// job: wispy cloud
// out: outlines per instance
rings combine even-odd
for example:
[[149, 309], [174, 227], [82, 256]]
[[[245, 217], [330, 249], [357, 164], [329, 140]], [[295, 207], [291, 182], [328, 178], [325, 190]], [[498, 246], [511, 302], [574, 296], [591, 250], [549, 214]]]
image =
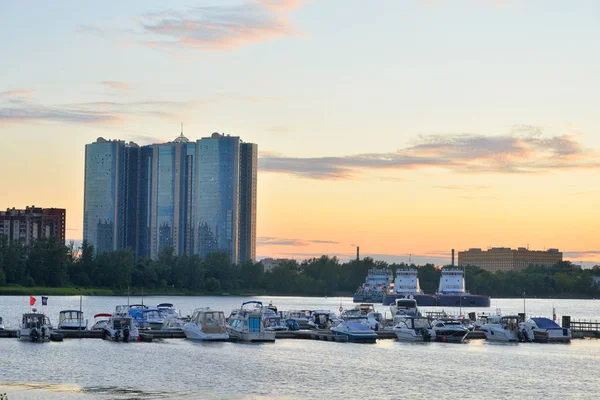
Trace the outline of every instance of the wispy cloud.
[[128, 83], [120, 81], [113, 81], [107, 80], [109, 81], [102, 81], [98, 83], [108, 89], [114, 90], [122, 92], [127, 92], [133, 89], [132, 85]]
[[0, 97], [0, 126], [17, 123], [46, 122], [89, 124], [113, 124], [134, 116], [174, 117], [177, 112], [191, 104], [188, 102], [162, 101], [148, 101], [114, 102], [104, 101], [49, 105], [40, 103], [34, 99], [23, 97], [23, 93], [33, 93], [29, 91], [11, 91], [2, 93]]
[[79, 26], [78, 33], [116, 36], [120, 42], [123, 42], [122, 36], [130, 38], [132, 43], [168, 50], [181, 49], [220, 50], [240, 47], [248, 44], [261, 42], [283, 37], [298, 36], [299, 32], [293, 26], [288, 15], [307, 0], [247, 0], [238, 4], [228, 5], [219, 4], [191, 7], [184, 10], [164, 10], [153, 12], [134, 18], [138, 26], [133, 29], [107, 29], [96, 26]]
[[33, 94], [34, 94], [38, 91], [35, 89], [15, 89], [17, 90], [12, 90], [0, 92], [0, 97], [22, 97], [27, 96]]
[[488, 190], [492, 187], [485, 185], [440, 185], [435, 187], [443, 190], [454, 191], [459, 191], [472, 190], [481, 191]]
[[340, 242], [329, 240], [322, 240], [314, 239], [308, 240], [294, 239], [271, 237], [257, 237], [257, 246], [269, 246], [273, 245], [284, 246], [307, 246], [310, 244], [337, 244]]
[[574, 135], [566, 134], [555, 136], [546, 136], [539, 127], [516, 125], [509, 134], [496, 136], [469, 134], [430, 135], [422, 136], [412, 145], [394, 152], [357, 154], [348, 156], [314, 157], [310, 158], [288, 157], [274, 153], [262, 152], [258, 163], [262, 171], [292, 174], [300, 177], [312, 179], [354, 179], [364, 170], [404, 170], [433, 167], [464, 173], [540, 173], [552, 170], [567, 169], [600, 168], [600, 161], [597, 151], [583, 148]]

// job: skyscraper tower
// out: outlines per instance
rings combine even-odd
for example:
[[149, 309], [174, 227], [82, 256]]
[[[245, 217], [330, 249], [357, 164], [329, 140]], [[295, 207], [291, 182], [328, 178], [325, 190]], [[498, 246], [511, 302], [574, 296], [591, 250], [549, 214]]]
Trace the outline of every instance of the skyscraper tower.
[[134, 143], [99, 138], [96, 142], [86, 145], [84, 211], [84, 238], [100, 253], [128, 247], [133, 249], [137, 257], [156, 259], [164, 248], [173, 248], [175, 255], [198, 254], [203, 258], [214, 252], [224, 252], [235, 263], [255, 259], [257, 187], [257, 163], [258, 149], [256, 144], [242, 142], [240, 138], [217, 133], [191, 143], [182, 133], [172, 142], [141, 147]]
[[239, 213], [239, 263], [251, 260], [255, 260], [256, 256], [255, 252], [256, 244], [256, 218], [257, 196], [257, 168], [258, 148], [257, 144], [249, 143], [240, 143], [240, 190]]
[[240, 138], [213, 133], [210, 137], [206, 137], [197, 141], [196, 184], [195, 224], [196, 232], [195, 252], [204, 258], [209, 254], [215, 252], [223, 252], [228, 255], [232, 263], [238, 263], [238, 228], [240, 173]]
[[191, 142], [182, 134], [170, 143], [153, 145], [151, 194], [150, 207], [150, 256], [155, 259], [163, 248], [173, 247], [175, 255], [191, 254], [191, 241], [194, 182], [194, 161], [196, 149], [196, 144]]
[[133, 177], [137, 176], [139, 145], [132, 142], [128, 144], [122, 141], [98, 138], [96, 142], [86, 145], [85, 158], [84, 215], [83, 238], [95, 247], [97, 253], [112, 251], [135, 244], [129, 242], [135, 239], [136, 217], [127, 214], [129, 205], [137, 198], [137, 185]]

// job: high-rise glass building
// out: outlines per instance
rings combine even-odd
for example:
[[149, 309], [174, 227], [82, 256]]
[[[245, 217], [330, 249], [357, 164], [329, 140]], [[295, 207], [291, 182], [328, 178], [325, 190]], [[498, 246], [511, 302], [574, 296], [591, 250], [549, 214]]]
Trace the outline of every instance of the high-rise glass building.
[[155, 259], [163, 248], [172, 247], [175, 255], [192, 254], [192, 230], [194, 179], [194, 166], [196, 147], [196, 143], [191, 143], [182, 135], [173, 142], [153, 145], [152, 186], [150, 206], [151, 226], [150, 243], [150, 256]]
[[238, 255], [238, 231], [240, 160], [239, 156], [240, 148], [240, 138], [213, 133], [211, 137], [203, 138], [197, 141], [196, 180], [197, 184], [196, 191], [195, 219], [196, 235], [196, 253], [203, 257], [214, 252], [223, 252], [228, 255], [232, 263], [237, 263]]
[[225, 252], [233, 263], [255, 258], [256, 220], [257, 144], [244, 143], [237, 137], [216, 133], [192, 143], [182, 134], [172, 142], [140, 147], [133, 143], [99, 138], [96, 142], [86, 145], [84, 212], [84, 239], [94, 246], [98, 253], [132, 247], [139, 258], [157, 258], [163, 248], [173, 248], [175, 255], [198, 254], [204, 257], [213, 252]]
[[83, 239], [95, 247], [98, 253], [116, 250], [130, 245], [134, 245], [136, 232], [135, 208], [128, 207], [137, 200], [137, 183], [135, 178], [137, 174], [137, 155], [140, 148], [134, 143], [127, 144], [123, 141], [98, 138], [96, 142], [86, 145], [85, 158], [84, 219]]
[[238, 259], [240, 263], [250, 260], [255, 260], [256, 236], [256, 218], [257, 196], [257, 168], [258, 148], [257, 144], [249, 143], [240, 143], [240, 157], [239, 222], [239, 254]]

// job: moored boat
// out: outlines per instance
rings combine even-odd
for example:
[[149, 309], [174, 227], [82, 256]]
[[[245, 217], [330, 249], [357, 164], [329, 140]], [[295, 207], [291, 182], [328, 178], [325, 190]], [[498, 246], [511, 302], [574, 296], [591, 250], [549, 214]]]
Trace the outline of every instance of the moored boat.
[[[216, 311], [207, 307], [195, 309], [190, 320], [190, 321], [184, 324], [182, 329], [188, 339], [192, 340], [213, 341], [224, 341], [229, 340], [229, 337], [225, 323], [224, 313], [221, 311]], [[171, 319], [167, 321], [176, 321], [176, 319]]]
[[59, 318], [58, 329], [71, 330], [83, 330], [87, 329], [87, 321], [83, 317], [83, 312], [76, 310], [64, 310], [59, 312]]
[[434, 338], [435, 334], [434, 330], [432, 328], [428, 318], [419, 316], [397, 316], [394, 320], [395, 324], [394, 331], [399, 340], [408, 341], [414, 341], [429, 342]]
[[417, 301], [413, 298], [400, 298], [395, 300], [390, 307], [390, 311], [393, 317], [398, 315], [421, 316], [419, 311]]
[[111, 340], [119, 342], [136, 342], [139, 337], [139, 332], [134, 320], [131, 316], [111, 316], [108, 321], [103, 331], [104, 331], [103, 338], [106, 340]]
[[435, 333], [434, 341], [447, 342], [463, 342], [465, 339], [469, 331], [464, 325], [462, 319], [447, 317], [445, 318], [441, 318], [432, 322], [432, 327]]
[[100, 313], [95, 315], [94, 316], [94, 325], [89, 329], [93, 331], [103, 330], [106, 328], [109, 318], [113, 315], [109, 313]]
[[262, 320], [262, 302], [258, 301], [249, 301], [243, 303], [239, 311], [234, 315], [230, 317], [230, 320], [226, 328], [230, 338], [233, 340], [237, 340], [253, 342], [274, 342], [276, 333], [265, 329]]
[[23, 314], [21, 326], [17, 333], [17, 338], [22, 341], [39, 342], [46, 342], [50, 341], [50, 335], [51, 325], [47, 316], [42, 313], [38, 313], [34, 307], [31, 313], [27, 313]]
[[343, 321], [336, 326], [331, 328], [331, 333], [337, 336], [341, 336], [346, 337], [348, 341], [358, 343], [375, 343], [377, 338], [377, 334], [371, 329], [367, 326], [359, 322], [351, 321]]
[[570, 329], [562, 327], [552, 320], [548, 318], [538, 317], [533, 317], [520, 324], [520, 331], [521, 335], [520, 339], [523, 341], [532, 341], [545, 343], [552, 342], [560, 342], [567, 343], [571, 341], [571, 333]]
[[493, 341], [510, 342], [516, 342], [520, 341], [519, 336], [519, 317], [515, 315], [510, 315], [508, 316], [494, 316], [488, 317], [488, 322], [481, 327], [481, 329], [484, 333], [487, 340]]

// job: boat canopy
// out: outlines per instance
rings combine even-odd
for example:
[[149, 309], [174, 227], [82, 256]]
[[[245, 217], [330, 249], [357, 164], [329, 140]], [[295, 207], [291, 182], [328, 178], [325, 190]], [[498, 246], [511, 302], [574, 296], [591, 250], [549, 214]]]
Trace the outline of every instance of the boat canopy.
[[83, 314], [84, 313], [78, 310], [64, 310], [59, 312], [61, 313], [59, 314], [75, 313], [79, 314], [79, 313]]
[[173, 308], [174, 306], [173, 304], [169, 303], [162, 303], [157, 305], [157, 308]]
[[371, 329], [365, 325], [361, 323], [357, 322], [347, 322], [346, 325], [350, 330], [355, 331], [370, 331]]
[[531, 318], [540, 329], [563, 329], [562, 327], [552, 320], [548, 318], [544, 318], [541, 317], [537, 318]]
[[94, 318], [107, 317], [112, 317], [112, 314], [106, 313], [102, 313], [94, 315]]
[[260, 301], [247, 301], [242, 304], [242, 308], [244, 305], [251, 304], [257, 304], [262, 306], [263, 303]]

